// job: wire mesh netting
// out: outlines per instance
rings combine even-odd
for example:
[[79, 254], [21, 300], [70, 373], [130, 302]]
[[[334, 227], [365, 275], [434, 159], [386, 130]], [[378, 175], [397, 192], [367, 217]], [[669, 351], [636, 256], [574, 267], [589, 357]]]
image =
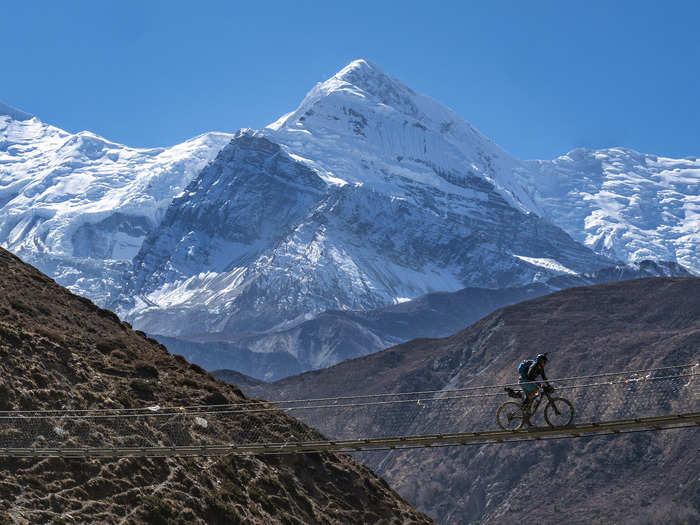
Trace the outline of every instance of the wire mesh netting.
[[[437, 391], [383, 394], [316, 399], [279, 401], [272, 403], [252, 401], [226, 405], [183, 407], [152, 407], [137, 409], [62, 411], [22, 411], [0, 412], [0, 449], [47, 449], [215, 446], [275, 443], [308, 443], [323, 440], [352, 440], [476, 432], [498, 429], [496, 417], [499, 406], [506, 402], [521, 403], [508, 397], [503, 387], [519, 389], [520, 385], [490, 385]], [[555, 390], [550, 397], [567, 399], [575, 409], [573, 423], [603, 422], [646, 417], [700, 412], [700, 364], [655, 369], [573, 378], [549, 380]], [[531, 420], [535, 426], [545, 426], [544, 414], [549, 399], [542, 397], [540, 405]]]
[[[505, 391], [506, 386], [518, 391], [521, 385], [491, 385], [452, 390], [377, 395], [373, 396], [279, 402], [278, 406], [334, 440], [478, 432], [497, 429], [496, 415], [499, 407], [507, 401], [519, 406], [521, 401], [510, 398]], [[555, 380], [549, 380], [555, 390], [551, 395], [552, 399], [565, 398], [574, 406], [573, 423], [600, 422], [693, 412], [700, 410], [700, 364], [678, 367]], [[544, 413], [549, 400], [543, 396], [531, 421], [534, 426], [545, 426]], [[536, 400], [531, 407], [537, 406]]]

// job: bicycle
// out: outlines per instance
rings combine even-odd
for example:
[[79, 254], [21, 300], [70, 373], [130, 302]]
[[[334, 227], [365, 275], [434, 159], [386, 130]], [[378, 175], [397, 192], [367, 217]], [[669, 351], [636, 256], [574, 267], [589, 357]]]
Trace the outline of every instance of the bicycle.
[[[534, 397], [530, 402], [529, 409], [525, 410], [521, 402], [507, 401], [500, 405], [497, 411], [496, 417], [499, 427], [504, 430], [513, 431], [522, 429], [525, 424], [531, 426], [530, 420], [534, 417], [545, 396], [548, 401], [544, 409], [544, 418], [547, 424], [552, 428], [568, 426], [572, 422], [574, 415], [574, 408], [570, 401], [561, 397], [551, 397], [554, 388], [544, 388], [537, 382], [537, 391]], [[506, 390], [511, 397], [521, 397], [522, 392], [506, 387]]]

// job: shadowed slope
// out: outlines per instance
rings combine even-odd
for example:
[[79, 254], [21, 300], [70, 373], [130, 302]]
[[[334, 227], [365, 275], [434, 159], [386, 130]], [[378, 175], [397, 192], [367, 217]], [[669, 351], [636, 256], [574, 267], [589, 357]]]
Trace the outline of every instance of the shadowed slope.
[[232, 369], [266, 381], [273, 381], [311, 369], [326, 368], [347, 359], [364, 356], [415, 338], [436, 338], [449, 336], [502, 307], [538, 297], [565, 288], [652, 277], [691, 277], [690, 273], [678, 264], [666, 262], [644, 261], [640, 263], [614, 266], [585, 274], [556, 276], [546, 281], [519, 287], [499, 289], [465, 288], [456, 292], [434, 292], [409, 301], [383, 308], [368, 311], [334, 310], [324, 311], [311, 319], [299, 320], [295, 325], [259, 333], [228, 334], [212, 333], [181, 339], [156, 336], [159, 341], [165, 344], [175, 353], [181, 354], [207, 369]]
[[[417, 339], [367, 357], [347, 361], [332, 368], [304, 374], [249, 390], [271, 398], [307, 398], [366, 393], [433, 390], [514, 382], [518, 361], [546, 350], [550, 353], [549, 377], [562, 377], [699, 362], [700, 354], [700, 278], [674, 278], [641, 280], [570, 289], [504, 308], [446, 339]], [[364, 461], [385, 476], [403, 496], [442, 523], [509, 522], [526, 517], [538, 522], [554, 523], [566, 520], [575, 523], [695, 522], [700, 518], [700, 455], [698, 451], [698, 429], [673, 433], [575, 440], [568, 443], [526, 444], [506, 447], [490, 446], [365, 455]]]
[[[411, 508], [372, 473], [349, 458], [330, 455], [274, 457], [231, 457], [214, 460], [189, 458], [131, 458], [118, 460], [0, 459], [0, 522], [31, 523], [78, 523], [168, 523], [172, 524], [209, 523], [329, 523], [354, 521], [396, 523], [430, 521]], [[246, 402], [239, 390], [209, 376], [203, 369], [167, 352], [164, 346], [131, 329], [114, 314], [76, 296], [4, 250], [0, 250], [0, 410], [113, 408]], [[259, 418], [262, 440], [283, 440], [293, 420], [277, 412]], [[211, 427], [207, 431], [223, 440], [235, 433], [237, 428]], [[99, 423], [90, 423], [105, 446], [118, 437], [100, 433]]]

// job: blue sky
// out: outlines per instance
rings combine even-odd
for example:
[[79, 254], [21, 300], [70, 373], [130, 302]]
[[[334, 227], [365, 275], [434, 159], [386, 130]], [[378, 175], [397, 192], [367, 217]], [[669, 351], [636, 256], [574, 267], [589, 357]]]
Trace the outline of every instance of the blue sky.
[[232, 132], [241, 127], [259, 128], [295, 108], [314, 83], [325, 80], [356, 57], [369, 59], [419, 92], [430, 96], [452, 109], [518, 158], [553, 158], [577, 147], [625, 146], [644, 152], [673, 156], [700, 155], [700, 39], [698, 33], [700, 2], [431, 2], [395, 1], [312, 2], [308, 1], [262, 2], [121, 1], [9, 2], [0, 8], [0, 100], [71, 132], [86, 129], [130, 146], [167, 146], [211, 130]]

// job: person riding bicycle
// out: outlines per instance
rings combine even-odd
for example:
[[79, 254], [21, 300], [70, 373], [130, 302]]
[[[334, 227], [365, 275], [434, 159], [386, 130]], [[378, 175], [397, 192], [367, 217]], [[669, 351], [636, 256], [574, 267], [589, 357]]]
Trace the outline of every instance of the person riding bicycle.
[[[518, 383], [522, 390], [515, 390], [509, 385], [505, 385], [504, 389], [509, 397], [520, 399], [520, 402], [510, 401], [503, 402], [498, 408], [496, 414], [496, 420], [500, 428], [505, 431], [518, 431], [532, 426], [530, 420], [544, 401], [544, 420], [551, 428], [565, 427], [571, 424], [574, 416], [574, 408], [571, 402], [564, 398], [550, 395], [554, 390], [548, 380], [544, 371], [547, 360], [547, 353], [538, 354], [534, 360], [528, 359], [521, 362], [518, 367], [519, 378]], [[536, 380], [540, 377], [544, 380], [544, 385]]]
[[550, 391], [553, 390], [546, 377], [544, 369], [548, 359], [546, 353], [536, 355], [535, 360], [526, 360], [521, 363], [518, 369], [520, 373], [518, 382], [521, 386], [523, 390], [522, 395], [522, 405], [525, 412], [527, 415], [530, 404], [538, 389], [539, 383], [534, 383], [540, 375], [546, 383], [545, 389]]

